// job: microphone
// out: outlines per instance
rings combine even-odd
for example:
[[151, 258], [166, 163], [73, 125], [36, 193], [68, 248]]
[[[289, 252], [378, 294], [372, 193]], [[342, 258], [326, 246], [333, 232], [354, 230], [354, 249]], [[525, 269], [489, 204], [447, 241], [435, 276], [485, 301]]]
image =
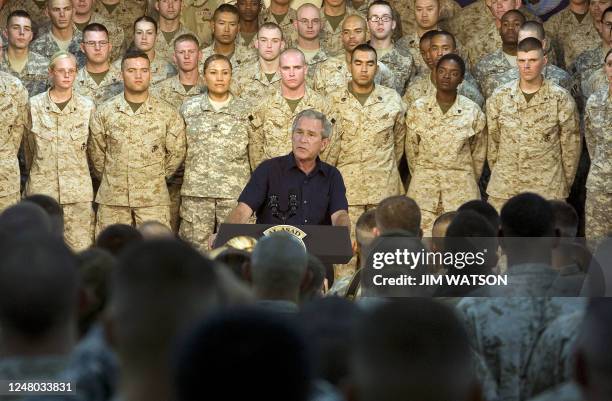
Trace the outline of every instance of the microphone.
[[284, 220], [279, 212], [279, 204], [278, 195], [273, 194], [269, 196], [268, 206], [270, 209], [272, 213], [273, 217], [280, 218], [278, 219]]
[[297, 196], [295, 189], [290, 189], [289, 192], [289, 211], [288, 209], [289, 214], [288, 217], [291, 217], [297, 214], [298, 205], [298, 201]]

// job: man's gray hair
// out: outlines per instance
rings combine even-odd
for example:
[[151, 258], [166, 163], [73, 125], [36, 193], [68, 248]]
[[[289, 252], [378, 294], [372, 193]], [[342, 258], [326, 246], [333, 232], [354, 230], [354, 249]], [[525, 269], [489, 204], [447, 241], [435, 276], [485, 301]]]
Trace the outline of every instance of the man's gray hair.
[[299, 123], [302, 118], [309, 118], [321, 121], [323, 128], [322, 134], [322, 138], [325, 139], [330, 137], [332, 133], [332, 126], [331, 122], [327, 119], [326, 115], [314, 109], [306, 109], [297, 114], [293, 122], [291, 131], [292, 135], [298, 127]]

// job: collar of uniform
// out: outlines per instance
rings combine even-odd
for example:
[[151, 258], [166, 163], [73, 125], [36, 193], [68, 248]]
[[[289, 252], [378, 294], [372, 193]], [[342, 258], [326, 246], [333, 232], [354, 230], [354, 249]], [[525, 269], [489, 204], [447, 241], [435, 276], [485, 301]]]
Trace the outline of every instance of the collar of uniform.
[[50, 96], [50, 92], [51, 88], [46, 91], [46, 95], [44, 98], [45, 105], [44, 106], [46, 111], [55, 113], [56, 114], [69, 114], [77, 111], [77, 106], [75, 100], [76, 93], [74, 90], [70, 99], [66, 105], [63, 110], [60, 110], [56, 103], [51, 100]]
[[263, 7], [265, 8], [260, 12], [264, 19], [268, 19], [272, 22], [277, 23], [277, 25], [282, 26], [292, 24], [297, 18], [296, 10], [290, 7], [288, 11], [283, 19], [280, 24], [278, 24], [269, 7]]
[[[357, 13], [357, 11], [347, 2], [344, 16], [343, 20], [339, 23], [337, 28], [338, 28], [342, 29], [342, 25], [344, 21], [347, 17]], [[322, 3], [320, 10], [320, 19], [322, 23], [322, 25], [328, 25], [331, 27], [327, 18], [327, 15], [325, 14], [323, 5]]]
[[220, 110], [215, 110], [212, 105], [209, 98], [207, 90], [202, 93], [202, 96], [200, 106], [203, 111], [211, 111], [215, 113], [221, 113], [231, 115], [233, 114], [229, 111], [232, 105], [235, 102], [236, 98], [233, 94], [232, 97], [227, 105]]
[[[188, 94], [183, 85], [180, 81], [179, 75], [178, 74], [171, 77], [171, 81], [172, 89], [176, 92], [184, 95]], [[195, 90], [197, 94], [202, 94], [205, 84], [201, 76], [199, 76], [196, 85], [193, 86], [191, 90]]]
[[152, 96], [150, 94], [140, 108], [134, 113], [132, 109], [128, 103], [125, 98], [125, 92], [122, 92], [120, 97], [118, 95], [117, 110], [129, 115], [145, 114], [145, 110], [147, 112], [153, 112], [153, 107], [151, 101]]
[[313, 57], [310, 62], [309, 65], [317, 64], [325, 61], [329, 58], [328, 57], [324, 50], [321, 47], [318, 52]]
[[[282, 95], [282, 89], [280, 88], [277, 90], [275, 90], [275, 95], [270, 99], [270, 103], [277, 105], [276, 109], [280, 111], [280, 110], [284, 110], [288, 112], [285, 114], [292, 114], [290, 110], [286, 100]], [[312, 97], [314, 92], [305, 84], [305, 91], [304, 95], [301, 100], [300, 104], [309, 103]]]
[[281, 77], [279, 71], [275, 71], [272, 81], [268, 81], [266, 74], [263, 71], [259, 62], [259, 58], [255, 63], [254, 74], [253, 72], [252, 78], [267, 85], [272, 84], [278, 81], [280, 81]]
[[433, 93], [427, 96], [427, 105], [429, 113], [439, 113], [442, 119], [449, 116], [460, 116], [465, 114], [464, 109], [464, 101], [458, 92], [455, 100], [453, 104], [446, 113], [442, 113], [436, 98], [436, 92]]
[[[286, 171], [293, 169], [299, 169], [296, 162], [294, 152], [290, 152], [288, 155], [284, 156], [283, 161], [282, 159], [283, 169]], [[316, 165], [314, 170], [307, 175], [312, 176], [319, 173], [325, 176], [328, 175], [323, 167], [322, 169], [322, 163], [318, 155], [315, 161]]]
[[527, 102], [520, 87], [520, 78], [515, 81], [514, 87], [510, 95], [514, 102], [524, 107], [530, 107], [544, 103], [548, 103], [551, 98], [550, 89], [550, 84], [548, 80], [544, 78], [540, 88], [531, 99], [527, 104]]
[[362, 106], [361, 105], [355, 96], [351, 93], [349, 89], [350, 81], [349, 81], [344, 90], [345, 91], [344, 95], [340, 100], [340, 102], [345, 103], [352, 99], [356, 102], [362, 107], [367, 107], [371, 106], [377, 103], [383, 102], [385, 97], [382, 90], [379, 85], [374, 85], [374, 89], [370, 94], [364, 105]]

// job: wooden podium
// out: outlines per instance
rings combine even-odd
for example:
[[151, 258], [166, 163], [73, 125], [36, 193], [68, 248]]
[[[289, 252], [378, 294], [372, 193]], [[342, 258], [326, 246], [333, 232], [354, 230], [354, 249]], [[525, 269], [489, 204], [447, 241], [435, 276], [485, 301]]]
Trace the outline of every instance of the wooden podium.
[[[298, 225], [294, 226], [306, 233], [303, 241], [308, 251], [319, 258], [326, 265], [347, 263], [353, 255], [348, 227], [323, 225]], [[264, 231], [277, 225], [251, 224], [221, 224], [218, 231], [213, 247], [214, 248], [221, 246], [233, 237], [240, 236], [249, 236], [258, 238], [264, 235]]]

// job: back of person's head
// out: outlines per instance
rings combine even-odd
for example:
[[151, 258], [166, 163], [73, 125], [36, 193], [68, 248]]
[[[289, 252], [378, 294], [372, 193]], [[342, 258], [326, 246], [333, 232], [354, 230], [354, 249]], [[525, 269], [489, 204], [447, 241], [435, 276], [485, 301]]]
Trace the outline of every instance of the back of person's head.
[[23, 201], [31, 202], [41, 207], [48, 215], [51, 221], [53, 234], [59, 238], [63, 238], [64, 224], [64, 215], [63, 210], [57, 201], [53, 198], [49, 196], [40, 194], [35, 194], [24, 198]]
[[1, 257], [0, 262], [0, 324], [4, 336], [10, 335], [23, 341], [35, 342], [48, 336], [66, 329], [70, 335], [75, 328], [76, 309], [78, 304], [78, 292], [79, 282], [76, 258], [63, 241], [50, 235], [31, 234], [3, 240], [0, 246]]
[[308, 258], [306, 274], [308, 279], [304, 286], [301, 288], [300, 295], [300, 303], [310, 300], [315, 299], [322, 296], [322, 292], [326, 271], [325, 267], [319, 258], [314, 255], [309, 253]]
[[436, 218], [433, 225], [431, 234], [432, 238], [432, 251], [440, 251], [444, 246], [444, 238], [449, 225], [457, 214], [457, 211], [450, 211], [442, 214]]
[[578, 216], [573, 206], [564, 201], [554, 200], [549, 201], [552, 208], [554, 219], [554, 223], [555, 229], [559, 231], [561, 237], [567, 237], [571, 238], [576, 237], [577, 234], [579, 221]]
[[305, 247], [289, 234], [281, 233], [274, 233], [259, 240], [253, 251], [251, 258], [251, 277], [254, 289], [259, 296], [265, 293], [269, 296], [281, 296], [289, 294], [297, 298], [306, 270], [308, 258]]
[[349, 369], [350, 346], [355, 325], [362, 312], [356, 304], [343, 298], [335, 297], [325, 297], [303, 305], [299, 314], [299, 321], [311, 352], [315, 376], [337, 386], [347, 377]]
[[0, 238], [5, 237], [13, 237], [16, 235], [34, 235], [38, 234], [42, 235], [53, 234], [53, 226], [48, 214], [39, 206], [31, 202], [21, 202], [4, 210], [0, 215]]
[[380, 202], [376, 209], [375, 216], [377, 228], [381, 235], [393, 231], [405, 231], [411, 233], [415, 236], [419, 236], [421, 232], [420, 226], [421, 222], [421, 215], [420, 210], [416, 202], [412, 199], [402, 195], [385, 198]]
[[116, 256], [117, 256], [129, 245], [143, 241], [143, 236], [137, 229], [129, 225], [121, 224], [114, 224], [107, 227], [98, 234], [96, 239], [95, 246], [105, 250]]
[[364, 212], [358, 219], [355, 225], [355, 233], [356, 243], [359, 249], [367, 248], [372, 242], [376, 236], [374, 230], [376, 227], [375, 209], [371, 209]]
[[304, 339], [297, 329], [284, 318], [258, 309], [241, 309], [221, 312], [199, 324], [185, 339], [178, 348], [174, 377], [175, 379], [176, 401], [191, 401], [200, 399], [221, 400], [233, 400], [264, 399], [270, 401], [307, 401], [310, 388], [311, 369]]
[[482, 200], [472, 200], [465, 203], [458, 208], [459, 212], [467, 210], [472, 210], [479, 214], [483, 216], [495, 230], [497, 235], [499, 229], [500, 223], [500, 218], [499, 214], [495, 208], [487, 202]]
[[97, 248], [91, 248], [76, 255], [77, 259], [82, 291], [84, 293], [86, 301], [82, 307], [79, 315], [79, 330], [81, 334], [85, 334], [94, 322], [95, 323], [104, 309], [108, 300], [109, 284], [111, 275], [116, 263], [115, 257], [107, 251]]
[[581, 388], [585, 401], [606, 401], [612, 399], [612, 347], [610, 347], [610, 338], [612, 338], [612, 303], [609, 298], [593, 298], [589, 302], [576, 344], [576, 350], [574, 378]]
[[500, 217], [501, 221], [502, 232], [505, 237], [549, 237], [554, 235], [554, 219], [552, 207], [548, 201], [539, 195], [532, 193], [521, 193], [508, 200], [502, 208]]
[[450, 308], [432, 300], [419, 298], [415, 299], [395, 300], [384, 303], [368, 311], [365, 317], [358, 322], [355, 332], [355, 339], [350, 392], [355, 396], [348, 398], [362, 401], [396, 401], [409, 399], [423, 401], [450, 401], [480, 399], [479, 389], [473, 372], [469, 340], [463, 326]]
[[142, 236], [144, 240], [159, 239], [172, 239], [176, 237], [169, 227], [157, 221], [147, 221], [138, 226], [138, 230]]
[[213, 263], [187, 244], [177, 240], [152, 240], [133, 244], [121, 254], [111, 279], [111, 297], [109, 301], [109, 316], [114, 344], [125, 368], [142, 369], [153, 366], [166, 366], [170, 344], [180, 332], [202, 315], [219, 305], [220, 294]]

